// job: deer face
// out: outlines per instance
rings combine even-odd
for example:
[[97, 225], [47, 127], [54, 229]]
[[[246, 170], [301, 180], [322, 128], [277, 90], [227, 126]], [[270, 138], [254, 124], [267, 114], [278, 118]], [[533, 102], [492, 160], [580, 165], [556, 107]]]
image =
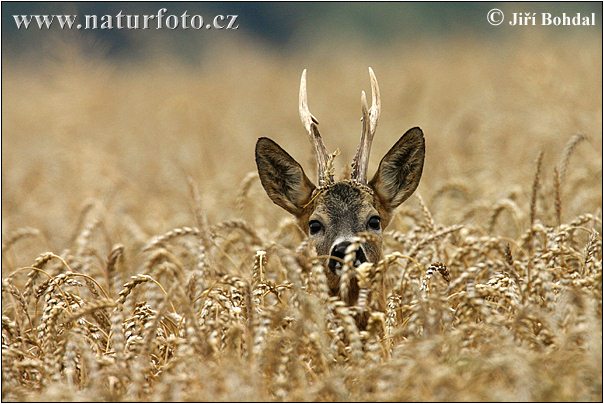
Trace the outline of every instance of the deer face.
[[378, 262], [382, 257], [382, 231], [390, 222], [394, 209], [409, 197], [417, 188], [422, 173], [425, 150], [424, 137], [420, 128], [412, 128], [403, 135], [383, 158], [376, 173], [371, 181], [366, 182], [366, 173], [370, 147], [379, 114], [379, 89], [371, 69], [373, 104], [371, 111], [367, 109], [364, 92], [362, 96], [363, 114], [363, 131], [360, 145], [352, 165], [352, 178], [336, 182], [331, 176], [327, 164], [329, 158], [317, 128], [317, 121], [308, 110], [306, 99], [305, 71], [302, 76], [300, 96], [300, 114], [315, 147], [318, 162], [319, 186], [315, 186], [308, 178], [300, 164], [276, 143], [268, 138], [260, 138], [256, 145], [255, 156], [261, 182], [270, 199], [276, 204], [295, 216], [300, 227], [311, 239], [319, 256], [325, 257], [329, 286], [333, 293], [337, 292], [342, 262], [347, 248], [355, 236], [362, 232], [375, 234], [356, 251], [355, 267], [364, 262]]

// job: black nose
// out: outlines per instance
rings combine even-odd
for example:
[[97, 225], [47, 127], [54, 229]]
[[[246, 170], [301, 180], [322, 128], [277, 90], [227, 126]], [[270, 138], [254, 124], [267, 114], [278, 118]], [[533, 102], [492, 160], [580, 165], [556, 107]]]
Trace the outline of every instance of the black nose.
[[[342, 268], [347, 248], [352, 243], [345, 241], [335, 245], [330, 254], [331, 258], [329, 259], [328, 266], [331, 271], [335, 273]], [[367, 262], [367, 259], [362, 249], [360, 247], [356, 250], [355, 259], [353, 265], [356, 267], [362, 263]]]

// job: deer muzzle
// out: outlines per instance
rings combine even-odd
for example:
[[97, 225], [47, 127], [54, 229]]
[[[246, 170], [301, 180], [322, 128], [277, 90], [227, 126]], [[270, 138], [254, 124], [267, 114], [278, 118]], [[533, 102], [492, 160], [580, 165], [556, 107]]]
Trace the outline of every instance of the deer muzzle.
[[[351, 243], [350, 241], [341, 241], [333, 246], [330, 254], [330, 258], [328, 264], [328, 268], [335, 274], [339, 276], [341, 274], [343, 265], [345, 258], [347, 249]], [[367, 257], [362, 246], [361, 246], [356, 250], [353, 265], [355, 267], [357, 267], [363, 263], [368, 261]]]

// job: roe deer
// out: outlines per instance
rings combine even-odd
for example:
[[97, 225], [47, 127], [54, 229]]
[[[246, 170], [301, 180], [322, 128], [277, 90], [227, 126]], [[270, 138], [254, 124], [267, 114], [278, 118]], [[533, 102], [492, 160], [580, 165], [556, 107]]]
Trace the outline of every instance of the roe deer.
[[[300, 164], [271, 139], [264, 137], [258, 139], [255, 150], [255, 157], [261, 183], [272, 201], [296, 217], [299, 225], [312, 241], [319, 256], [326, 256], [326, 273], [329, 287], [333, 295], [338, 294], [342, 263], [347, 248], [355, 236], [362, 232], [373, 234], [356, 251], [355, 268], [364, 262], [378, 262], [382, 257], [382, 231], [390, 222], [393, 211], [413, 193], [418, 185], [422, 174], [425, 151], [425, 144], [422, 130], [418, 127], [408, 129], [382, 159], [373, 178], [367, 182], [367, 171], [371, 146], [381, 109], [380, 92], [373, 70], [369, 68], [372, 92], [372, 107], [368, 108], [365, 93], [361, 93], [362, 117], [362, 128], [361, 139], [352, 163], [351, 178], [335, 182], [333, 177], [330, 159], [318, 129], [318, 120], [310, 113], [307, 102], [306, 69], [302, 72], [299, 97], [299, 111], [301, 120], [314, 147], [317, 163], [318, 187], [309, 180]], [[349, 290], [347, 304], [354, 305], [358, 297], [358, 285], [353, 277]]]

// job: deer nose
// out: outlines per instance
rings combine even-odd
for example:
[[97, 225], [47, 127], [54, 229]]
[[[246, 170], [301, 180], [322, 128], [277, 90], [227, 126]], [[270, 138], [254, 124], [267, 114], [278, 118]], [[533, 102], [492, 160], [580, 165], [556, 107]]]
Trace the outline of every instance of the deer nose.
[[[332, 250], [330, 254], [331, 258], [329, 259], [328, 266], [331, 271], [338, 275], [340, 275], [347, 249], [352, 242], [347, 241], [343, 241], [335, 245]], [[353, 263], [354, 267], [358, 266], [362, 263], [367, 262], [367, 259], [363, 250], [360, 246], [356, 251], [355, 255], [355, 259]]]

